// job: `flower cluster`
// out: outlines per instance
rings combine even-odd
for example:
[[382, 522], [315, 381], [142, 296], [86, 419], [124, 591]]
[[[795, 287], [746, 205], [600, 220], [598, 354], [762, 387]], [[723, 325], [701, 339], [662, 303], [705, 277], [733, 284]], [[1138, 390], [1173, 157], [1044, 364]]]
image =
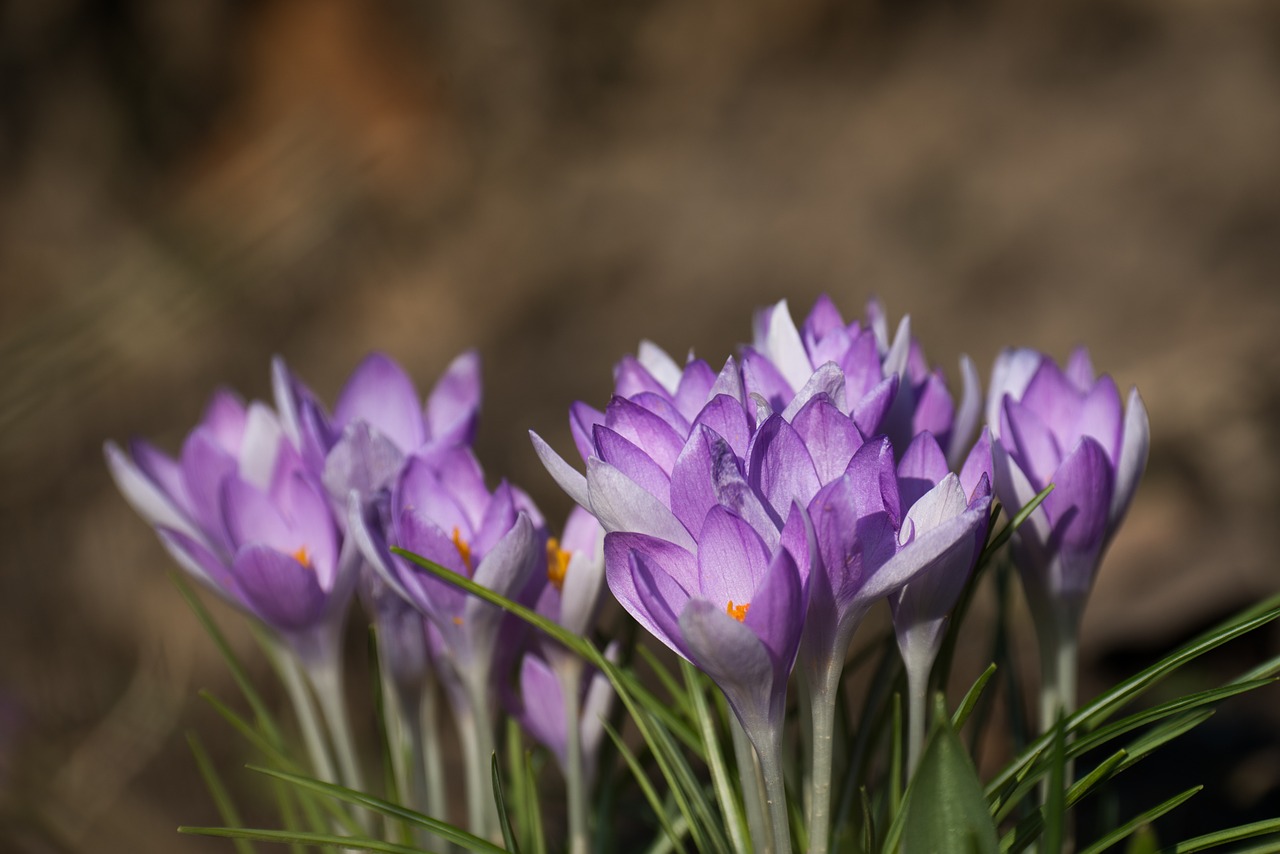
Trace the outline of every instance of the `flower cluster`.
[[[402, 791], [420, 791], [434, 816], [444, 812], [442, 775], [428, 714], [433, 672], [450, 702], [464, 750], [472, 830], [494, 838], [499, 821], [487, 792], [496, 714], [500, 705], [554, 756], [567, 781], [571, 851], [587, 850], [586, 797], [613, 692], [607, 679], [572, 653], [404, 556], [411, 553], [585, 636], [592, 633], [604, 584], [639, 626], [715, 682], [733, 713], [745, 792], [763, 779], [759, 809], [747, 811], [753, 840], [778, 854], [791, 848], [782, 761], [784, 723], [793, 671], [799, 664], [809, 752], [804, 778], [809, 850], [824, 852], [830, 845], [832, 756], [842, 672], [853, 634], [873, 607], [887, 602], [907, 679], [909, 768], [921, 758], [930, 678], [954, 609], [988, 542], [995, 498], [1011, 513], [1041, 498], [1011, 542], [1041, 634], [1049, 690], [1045, 721], [1073, 703], [1074, 635], [1099, 561], [1129, 503], [1146, 461], [1149, 427], [1136, 389], [1124, 410], [1114, 381], [1096, 377], [1086, 353], [1077, 350], [1064, 369], [1034, 350], [1007, 350], [997, 360], [985, 408], [976, 369], [967, 357], [960, 360], [961, 392], [954, 395], [903, 319], [891, 337], [883, 308], [873, 301], [862, 320], [847, 321], [825, 296], [797, 326], [785, 301], [757, 312], [752, 342], [717, 368], [691, 355], [682, 365], [650, 341], [616, 365], [613, 395], [602, 410], [580, 402], [570, 407], [570, 428], [582, 466], [573, 465], [532, 432], [533, 448], [555, 481], [578, 504], [557, 538], [527, 494], [503, 480], [491, 490], [471, 449], [480, 401], [479, 365], [473, 353], [453, 361], [422, 407], [409, 377], [386, 356], [372, 355], [354, 373], [331, 412], [278, 360], [273, 369], [275, 409], [219, 392], [175, 460], [140, 440], [126, 452], [108, 443], [107, 460], [122, 491], [191, 576], [270, 628], [310, 678], [337, 729], [343, 721], [342, 700], [323, 696], [337, 682], [339, 637], [350, 598], [358, 590], [378, 633], [383, 679], [417, 763], [398, 770]], [[338, 744], [344, 780], [358, 782], [357, 762]], [[312, 749], [322, 777], [327, 766], [322, 744]]]

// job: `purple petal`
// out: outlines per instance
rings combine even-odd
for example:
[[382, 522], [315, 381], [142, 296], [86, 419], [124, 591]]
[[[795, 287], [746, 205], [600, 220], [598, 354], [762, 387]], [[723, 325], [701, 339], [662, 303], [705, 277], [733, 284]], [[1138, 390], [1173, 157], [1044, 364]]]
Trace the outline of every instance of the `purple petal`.
[[288, 556], [306, 545], [290, 527], [277, 507], [271, 503], [263, 492], [239, 477], [231, 476], [224, 482], [221, 493], [222, 512], [232, 544], [238, 549], [250, 545], [265, 545]]
[[638, 349], [638, 360], [659, 384], [661, 388], [670, 393], [674, 393], [682, 378], [682, 372], [678, 364], [659, 346], [648, 340], [641, 340]]
[[636, 597], [632, 602], [615, 592], [619, 601], [640, 624], [675, 653], [687, 658], [688, 654], [680, 629], [678, 615], [690, 601], [688, 591], [659, 565], [655, 564], [645, 554], [633, 549], [627, 556], [627, 571], [631, 579], [629, 585]]
[[355, 543], [361, 555], [380, 580], [392, 589], [399, 598], [411, 602], [412, 598], [400, 579], [397, 568], [398, 560], [389, 550], [383, 523], [379, 518], [378, 507], [363, 502], [358, 494], [352, 493], [348, 498], [347, 531], [348, 539]]
[[800, 389], [806, 383], [813, 371], [813, 367], [791, 315], [785, 299], [776, 304], [767, 316], [763, 346], [759, 347], [766, 355], [793, 389]]
[[802, 378], [797, 385], [792, 386], [775, 365], [763, 354], [751, 348], [744, 348], [742, 355], [742, 373], [744, 390], [749, 395], [757, 395], [764, 401], [771, 412], [781, 412], [793, 398], [796, 389], [803, 385], [809, 374]]
[[896, 591], [910, 582], [954, 549], [973, 549], [976, 526], [984, 523], [989, 508], [979, 505], [944, 521], [932, 528], [916, 535], [912, 541], [870, 575], [858, 594], [858, 600], [865, 606]]
[[764, 496], [773, 513], [775, 523], [779, 529], [793, 502], [806, 507], [821, 486], [812, 460], [799, 433], [780, 416], [773, 416], [760, 426], [751, 443], [748, 456], [748, 481], [756, 492]]
[[219, 447], [230, 454], [235, 455], [241, 446], [246, 426], [246, 411], [244, 403], [234, 392], [226, 389], [218, 389], [211, 398], [202, 416], [199, 426], [205, 428]]
[[1049, 425], [1045, 423], [1037, 412], [1020, 402], [1007, 397], [1004, 412], [1009, 432], [1005, 438], [1006, 447], [1010, 448], [1020, 467], [1028, 476], [1031, 483], [1038, 491], [1048, 484], [1062, 460], [1062, 450]]
[[874, 333], [870, 330], [865, 330], [853, 339], [841, 358], [840, 366], [845, 375], [847, 401], [852, 405], [865, 396], [886, 378], [883, 369]]
[[573, 438], [580, 455], [584, 461], [596, 454], [592, 443], [594, 425], [605, 423], [605, 417], [603, 413], [582, 402], [576, 402], [570, 406], [570, 427]]
[[334, 589], [338, 569], [339, 547], [336, 525], [328, 500], [299, 472], [289, 482], [282, 495], [286, 519], [295, 539], [305, 550], [322, 588], [327, 591]]
[[1064, 373], [1068, 380], [1082, 393], [1094, 386], [1095, 372], [1087, 348], [1082, 346], [1077, 348], [1071, 353]]
[[851, 418], [863, 436], [872, 436], [882, 432], [889, 413], [898, 397], [900, 381], [896, 374], [881, 381], [860, 399], [852, 400]]
[[473, 554], [478, 556], [487, 554], [501, 538], [505, 537], [517, 521], [516, 492], [506, 480], [500, 482], [486, 506], [484, 515], [475, 529], [474, 540], [471, 544]]
[[521, 662], [520, 675], [520, 693], [523, 704], [522, 723], [534, 738], [545, 746], [556, 758], [562, 770], [568, 769], [568, 743], [566, 710], [564, 704], [564, 695], [557, 677], [543, 659], [528, 653]]
[[1029, 382], [1020, 402], [1025, 407], [1034, 412], [1055, 436], [1064, 450], [1074, 446], [1075, 437], [1068, 435], [1076, 423], [1085, 393], [1072, 384], [1053, 360], [1045, 358]]
[[538, 435], [531, 430], [529, 434], [535, 450], [540, 460], [548, 472], [564, 492], [579, 505], [584, 507], [588, 506], [587, 485], [585, 476], [573, 468]]
[[427, 519], [447, 533], [455, 531], [464, 539], [471, 541], [480, 522], [485, 506], [465, 508], [458, 502], [457, 498], [444, 484], [437, 469], [426, 459], [416, 456], [411, 456], [402, 471], [393, 492], [392, 515], [398, 518], [402, 513], [411, 511]]
[[806, 605], [802, 581], [797, 565], [786, 549], [780, 549], [769, 565], [760, 585], [754, 592], [744, 623], [750, 629], [757, 634], [773, 661], [775, 678], [784, 683], [793, 666], [798, 648]]
[[255, 402], [249, 406], [243, 439], [238, 455], [238, 469], [240, 477], [260, 488], [265, 489], [269, 487], [277, 470], [277, 464], [282, 445], [286, 444], [283, 432], [275, 413], [261, 403]]
[[191, 538], [204, 539], [197, 527], [170, 497], [150, 478], [114, 443], [108, 441], [104, 446], [104, 453], [112, 477], [122, 494], [133, 509], [150, 525], [171, 528], [182, 532]]
[[[408, 596], [409, 601], [439, 624], [445, 630], [452, 630], [445, 624], [454, 616], [461, 616], [468, 595], [462, 590], [436, 577], [414, 563], [394, 555], [395, 577]], [[465, 577], [472, 577], [473, 567], [465, 564], [454, 542], [449, 535], [428, 519], [408, 509], [398, 516], [395, 528], [395, 545]]]
[[678, 410], [686, 422], [691, 422], [710, 399], [717, 379], [715, 372], [703, 360], [693, 360], [686, 365], [682, 374], [674, 396], [674, 401]]
[[680, 616], [679, 629], [689, 650], [689, 656], [722, 690], [750, 739], [764, 750], [771, 732], [781, 724], [782, 703], [775, 700], [776, 694], [785, 699], [785, 683], [777, 685], [774, 664], [763, 643], [752, 630], [726, 613], [724, 609], [704, 600], [691, 600]]
[[[638, 394], [647, 392], [669, 395], [670, 391], [636, 358], [628, 355], [623, 357], [614, 368], [614, 394], [628, 399]], [[677, 367], [675, 377], [678, 381], [679, 372]]]
[[326, 457], [322, 478], [326, 488], [335, 501], [341, 501], [353, 490], [366, 497], [391, 484], [396, 478], [405, 462], [405, 457], [395, 443], [371, 427], [367, 422], [360, 421], [347, 426], [342, 437]]
[[690, 427], [688, 420], [677, 408], [673, 400], [664, 393], [660, 394], [648, 392], [642, 392], [630, 398], [631, 402], [656, 415], [669, 425], [682, 442]]
[[222, 485], [227, 478], [236, 475], [236, 461], [217, 444], [211, 433], [202, 428], [198, 428], [187, 437], [181, 452], [181, 463], [186, 491], [198, 527], [218, 544], [226, 541], [225, 523], [222, 517], [221, 500]]
[[746, 400], [746, 394], [740, 369], [736, 361], [730, 356], [722, 368], [708, 394], [709, 398], [721, 394], [729, 396], [741, 404]]
[[426, 402], [424, 423], [426, 436], [436, 442], [446, 444], [470, 444], [474, 439], [481, 399], [480, 358], [476, 351], [470, 350], [455, 358], [433, 388]]
[[699, 530], [712, 506], [722, 505], [743, 518], [772, 544], [770, 533], [775, 527], [773, 520], [744, 477], [740, 461], [726, 441], [709, 427], [699, 426], [694, 432], [673, 469], [671, 509], [678, 519], [690, 531]]
[[383, 354], [375, 353], [368, 356], [355, 370], [340, 394], [334, 413], [336, 425], [341, 428], [358, 420], [364, 420], [384, 434], [403, 451], [412, 452], [426, 441], [426, 429], [415, 386], [410, 378], [396, 362]]
[[943, 378], [938, 372], [930, 373], [916, 400], [916, 406], [912, 422], [913, 435], [927, 431], [938, 437], [940, 441], [948, 442], [954, 424], [955, 406]]
[[1132, 388], [1129, 395], [1123, 430], [1123, 439], [1116, 468], [1115, 489], [1109, 513], [1109, 527], [1113, 532], [1125, 513], [1147, 462], [1150, 442], [1148, 416], [1137, 389]]
[[238, 604], [234, 578], [227, 564], [219, 558], [202, 543], [181, 531], [159, 526], [156, 531], [163, 546], [173, 559], [189, 574], [207, 587], [234, 604]]
[[862, 437], [852, 420], [829, 400], [822, 397], [815, 397], [798, 412], [791, 423], [810, 454], [819, 482], [823, 484], [828, 483], [843, 474], [856, 450], [862, 443]]
[[931, 490], [950, 473], [946, 459], [940, 446], [932, 434], [926, 431], [917, 435], [902, 457], [897, 469], [898, 485], [903, 506], [910, 508], [924, 495]]
[[1090, 587], [1107, 531], [1107, 524], [1114, 488], [1114, 475], [1104, 449], [1093, 438], [1085, 437], [1067, 457], [1053, 477], [1055, 488], [1045, 500], [1043, 506], [1052, 526], [1048, 544], [1050, 551], [1058, 553], [1061, 578], [1052, 580], [1053, 588], [1085, 594]]
[[962, 379], [962, 393], [961, 400], [957, 408], [947, 450], [948, 463], [953, 469], [961, 464], [961, 457], [977, 424], [982, 405], [980, 380], [972, 360], [966, 355], [960, 358], [960, 367]]
[[637, 484], [608, 463], [593, 458], [589, 460], [587, 476], [589, 507], [606, 531], [630, 531], [653, 535], [692, 549], [695, 543], [689, 533], [668, 508]]
[[[994, 483], [997, 497], [1010, 514], [1016, 514], [1038, 494], [1025, 473], [1006, 449], [1003, 442], [996, 442], [992, 444]], [[1048, 524], [1042, 504], [1025, 520], [1019, 534], [1042, 542], [1048, 537]]]
[[984, 475], [989, 485], [994, 479], [993, 468], [992, 445], [990, 429], [985, 427], [966, 458], [960, 473], [960, 482], [971, 501]]
[[998, 355], [993, 367], [991, 383], [987, 399], [986, 419], [995, 439], [1003, 438], [1001, 416], [1004, 405], [1004, 398], [1007, 394], [1015, 400], [1021, 399], [1031, 378], [1035, 374], [1044, 358], [1039, 352], [1025, 348], [1018, 349], [1005, 349]]
[[612, 465], [664, 504], [670, 506], [671, 500], [671, 479], [651, 457], [619, 434], [602, 425], [596, 425], [595, 430], [595, 443], [600, 459]]
[[670, 471], [684, 444], [683, 438], [660, 416], [631, 401], [615, 396], [610, 402], [606, 410], [605, 426], [615, 431], [644, 451], [666, 472]]
[[731, 600], [739, 604], [750, 602], [769, 568], [769, 553], [759, 535], [741, 518], [717, 505], [708, 512], [698, 538], [699, 595], [714, 603], [727, 603]]
[[1080, 436], [1090, 436], [1097, 440], [1107, 454], [1108, 459], [1114, 467], [1118, 460], [1122, 442], [1122, 412], [1120, 396], [1112, 377], [1103, 375], [1084, 398], [1072, 432], [1061, 445], [1067, 448], [1073, 447]]
[[638, 595], [635, 590], [630, 567], [630, 553], [635, 552], [641, 555], [650, 566], [658, 566], [684, 590], [696, 590], [698, 585], [698, 572], [697, 561], [692, 553], [665, 540], [640, 534], [618, 532], [606, 534], [604, 542], [606, 573], [609, 586], [614, 595], [625, 605], [630, 602], [634, 605], [638, 603]]
[[907, 376], [908, 363], [911, 353], [911, 327], [909, 315], [904, 315], [897, 328], [893, 341], [885, 355], [883, 368], [885, 376], [896, 375], [900, 377]]
[[718, 394], [710, 400], [694, 419], [694, 429], [690, 430], [692, 437], [698, 425], [705, 425], [725, 440], [737, 456], [745, 457], [750, 437], [750, 425], [741, 401], [724, 394]]
[[835, 331], [843, 331], [845, 326], [844, 321], [839, 311], [828, 295], [824, 293], [819, 295], [803, 324], [803, 330], [816, 340], [820, 340]]
[[233, 570], [239, 590], [247, 605], [266, 622], [280, 630], [295, 631], [311, 627], [325, 614], [328, 598], [318, 582], [315, 573], [292, 556], [264, 545], [249, 545], [237, 552]]
[[[487, 553], [475, 570], [474, 582], [508, 598], [515, 598], [528, 577], [545, 544], [527, 516], [521, 513], [510, 528]], [[468, 597], [467, 611], [468, 615], [481, 610], [498, 614], [497, 608], [476, 597]]]

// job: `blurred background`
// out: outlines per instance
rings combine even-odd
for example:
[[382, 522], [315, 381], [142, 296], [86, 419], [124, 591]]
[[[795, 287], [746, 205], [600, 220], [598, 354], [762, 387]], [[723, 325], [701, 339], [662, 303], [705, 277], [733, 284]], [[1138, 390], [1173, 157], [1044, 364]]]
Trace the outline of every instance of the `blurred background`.
[[[1280, 346], [1280, 6], [1270, 0], [807, 0], [788, 2], [425, 0], [13, 0], [0, 4], [0, 844], [0, 851], [191, 852], [229, 850], [225, 844], [176, 836], [175, 825], [218, 823], [183, 738], [194, 727], [234, 779], [246, 749], [195, 695], [200, 687], [236, 696], [217, 654], [165, 576], [170, 565], [152, 534], [115, 492], [101, 459], [102, 441], [143, 434], [173, 452], [219, 383], [267, 399], [269, 357], [279, 353], [331, 403], [348, 371], [373, 347], [400, 358], [425, 390], [457, 351], [476, 346], [485, 360], [485, 406], [478, 451], [489, 472], [521, 483], [554, 519], [569, 509], [526, 441], [528, 427], [568, 450], [567, 405], [607, 399], [612, 363], [645, 336], [679, 355], [692, 348], [716, 365], [749, 333], [753, 308], [786, 297], [799, 317], [824, 290], [852, 317], [878, 294], [894, 319], [908, 312], [930, 358], [950, 371], [967, 351], [985, 376], [1002, 345], [1034, 345], [1063, 358], [1076, 343], [1090, 346], [1098, 367], [1141, 389], [1152, 421], [1151, 467], [1097, 585], [1084, 625], [1085, 697], [1217, 619], [1280, 588]], [[1280, 705], [1273, 690], [1232, 706], [1162, 761], [1212, 785], [1186, 820], [1193, 830], [1280, 812]], [[1207, 664], [1206, 678], [1225, 678], [1280, 644], [1273, 632]], [[237, 616], [214, 610], [265, 681], [267, 676]], [[249, 799], [249, 817], [274, 820]]]

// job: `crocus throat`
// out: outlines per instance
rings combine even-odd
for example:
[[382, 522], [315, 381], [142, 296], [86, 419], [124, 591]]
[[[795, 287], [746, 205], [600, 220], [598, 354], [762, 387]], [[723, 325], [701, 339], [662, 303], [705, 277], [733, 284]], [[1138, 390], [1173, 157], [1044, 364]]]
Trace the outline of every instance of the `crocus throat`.
[[305, 568], [312, 569], [312, 562], [308, 551], [305, 546], [300, 546], [297, 550], [293, 552], [291, 556], [300, 564]]
[[750, 607], [750, 603], [744, 603], [739, 605], [735, 605], [733, 600], [729, 600], [726, 610], [727, 614], [740, 622], [744, 622]]
[[452, 532], [452, 542], [459, 554], [468, 572], [472, 572], [474, 568], [472, 562], [472, 553], [470, 545], [463, 539], [459, 528], [455, 526]]
[[570, 559], [570, 553], [560, 548], [558, 538], [549, 538], [547, 545], [547, 575], [550, 582], [557, 591], [562, 591]]

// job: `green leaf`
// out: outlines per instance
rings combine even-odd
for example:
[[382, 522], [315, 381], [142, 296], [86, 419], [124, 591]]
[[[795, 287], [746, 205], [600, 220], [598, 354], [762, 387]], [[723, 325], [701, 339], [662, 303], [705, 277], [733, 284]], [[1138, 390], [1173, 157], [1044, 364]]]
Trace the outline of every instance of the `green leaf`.
[[[196, 763], [223, 822], [231, 826], [238, 826], [242, 823], [238, 812], [209, 757], [198, 737], [194, 732], [187, 732], [187, 740]], [[235, 846], [239, 854], [252, 854], [256, 850], [248, 840], [239, 839], [235, 841]]]
[[1136, 830], [1125, 850], [1127, 854], [1158, 854], [1158, 840], [1154, 829], [1149, 825], [1143, 825]]
[[471, 834], [452, 825], [365, 793], [305, 776], [267, 768], [248, 766], [251, 770], [289, 783], [301, 789], [321, 794], [428, 830], [448, 841], [482, 854], [502, 854], [503, 849], [486, 840]]
[[952, 718], [952, 727], [958, 731], [963, 727], [976, 706], [990, 680], [997, 670], [997, 666], [993, 661], [977, 679], [966, 694]]
[[204, 827], [180, 826], [177, 831], [182, 834], [236, 839], [255, 840], [285, 844], [311, 845], [344, 850], [357, 850], [387, 854], [431, 854], [423, 849], [370, 838], [341, 836], [329, 833], [311, 833], [263, 829]]
[[[1276, 818], [1252, 823], [1211, 833], [1180, 842], [1165, 850], [1164, 854], [1189, 854], [1232, 843], [1241, 840], [1274, 833], [1280, 833], [1280, 818]], [[1277, 850], [1268, 846], [1264, 850]]]
[[907, 854], [967, 854], [974, 850], [987, 854], [998, 851], [997, 836], [975, 768], [952, 726], [943, 699], [939, 695], [935, 700], [934, 726], [918, 768], [908, 789], [903, 815], [902, 850]]
[[1099, 854], [1121, 841], [1139, 828], [1152, 822], [1161, 816], [1176, 808], [1199, 792], [1204, 786], [1196, 786], [1184, 792], [1137, 816], [1104, 836], [1092, 845], [1082, 850], [1079, 854]]
[[703, 683], [707, 678], [692, 665], [682, 660], [682, 670], [694, 714], [699, 726], [718, 803], [723, 821], [728, 830], [734, 851], [744, 853], [748, 850], [746, 826], [740, 803], [734, 792], [717, 734], [716, 725], [704, 693]]
[[546, 854], [545, 832], [542, 821], [539, 796], [536, 781], [536, 773], [534, 769], [532, 752], [527, 750], [523, 752], [524, 760], [524, 786], [528, 798], [524, 811], [524, 816], [529, 827], [527, 835], [530, 840], [530, 846], [534, 854]]
[[659, 822], [666, 836], [677, 851], [686, 854], [681, 838], [682, 834], [678, 834], [668, 817], [661, 801], [643, 769], [634, 754], [626, 745], [615, 729], [606, 721], [603, 726], [631, 771]]
[[1035, 496], [1015, 514], [1011, 520], [990, 541], [979, 557], [978, 564], [986, 561], [1009, 540], [1012, 535], [1039, 506], [1054, 489], [1054, 484], [1051, 483]]
[[493, 795], [499, 819], [501, 830], [507, 851], [518, 853], [520, 849], [516, 842], [507, 811], [501, 783], [501, 777], [496, 750], [491, 756], [491, 776]]
[[1065, 831], [1066, 789], [1065, 783], [1066, 775], [1065, 719], [1060, 711], [1053, 732], [1053, 740], [1048, 778], [1048, 789], [1045, 810], [1045, 840], [1043, 850], [1051, 852], [1062, 850]]

